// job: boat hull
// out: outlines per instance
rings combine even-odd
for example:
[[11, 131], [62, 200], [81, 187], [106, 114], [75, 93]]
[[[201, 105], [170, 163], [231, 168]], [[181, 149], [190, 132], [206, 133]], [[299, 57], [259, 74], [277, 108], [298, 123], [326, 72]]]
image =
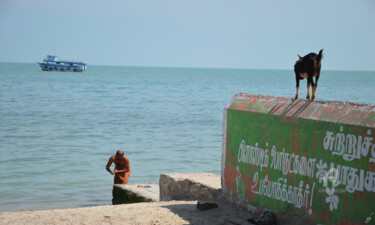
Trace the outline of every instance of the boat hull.
[[38, 61], [39, 66], [41, 67], [42, 71], [53, 71], [72, 72], [82, 72], [87, 69], [87, 66], [83, 64], [76, 65], [66, 64], [45, 63], [39, 63]]

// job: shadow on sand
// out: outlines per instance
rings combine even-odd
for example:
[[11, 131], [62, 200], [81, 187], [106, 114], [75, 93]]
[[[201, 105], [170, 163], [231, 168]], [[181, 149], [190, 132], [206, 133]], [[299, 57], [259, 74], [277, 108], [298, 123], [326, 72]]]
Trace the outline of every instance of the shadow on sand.
[[245, 224], [249, 225], [253, 224], [245, 220], [253, 217], [250, 212], [246, 212], [242, 210], [234, 208], [225, 203], [216, 201], [219, 207], [203, 211], [197, 210], [197, 202], [189, 204], [174, 204], [163, 206], [162, 207], [168, 209], [176, 215], [185, 220], [186, 220], [187, 224], [203, 224], [207, 225], [213, 224], [211, 225], [224, 224]]

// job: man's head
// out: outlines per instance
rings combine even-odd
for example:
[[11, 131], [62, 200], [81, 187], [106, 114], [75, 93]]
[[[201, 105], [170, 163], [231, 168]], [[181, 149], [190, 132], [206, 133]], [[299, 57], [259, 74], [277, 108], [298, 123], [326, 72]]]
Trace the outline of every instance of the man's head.
[[116, 157], [118, 160], [122, 159], [122, 158], [124, 154], [125, 153], [121, 150], [118, 150], [116, 153]]

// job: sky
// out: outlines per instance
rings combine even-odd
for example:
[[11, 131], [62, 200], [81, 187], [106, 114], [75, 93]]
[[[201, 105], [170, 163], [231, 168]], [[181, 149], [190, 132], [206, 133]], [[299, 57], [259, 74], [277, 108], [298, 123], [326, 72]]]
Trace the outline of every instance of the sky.
[[321, 70], [375, 70], [375, 1], [371, 0], [266, 0], [262, 1], [244, 0], [108, 0], [0, 0], [0, 62], [16, 62], [35, 63], [42, 60], [48, 54], [53, 54], [62, 59], [84, 60], [89, 65], [109, 65], [167, 67], [229, 68], [272, 69], [293, 69], [298, 54], [302, 56], [324, 48], [324, 56]]

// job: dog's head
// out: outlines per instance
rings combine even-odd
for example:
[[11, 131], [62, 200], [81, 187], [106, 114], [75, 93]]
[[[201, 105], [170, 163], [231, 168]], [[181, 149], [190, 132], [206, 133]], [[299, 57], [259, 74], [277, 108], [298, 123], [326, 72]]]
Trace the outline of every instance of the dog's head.
[[296, 64], [302, 61], [303, 58], [298, 54], [297, 53], [298, 58], [296, 62], [294, 63]]

